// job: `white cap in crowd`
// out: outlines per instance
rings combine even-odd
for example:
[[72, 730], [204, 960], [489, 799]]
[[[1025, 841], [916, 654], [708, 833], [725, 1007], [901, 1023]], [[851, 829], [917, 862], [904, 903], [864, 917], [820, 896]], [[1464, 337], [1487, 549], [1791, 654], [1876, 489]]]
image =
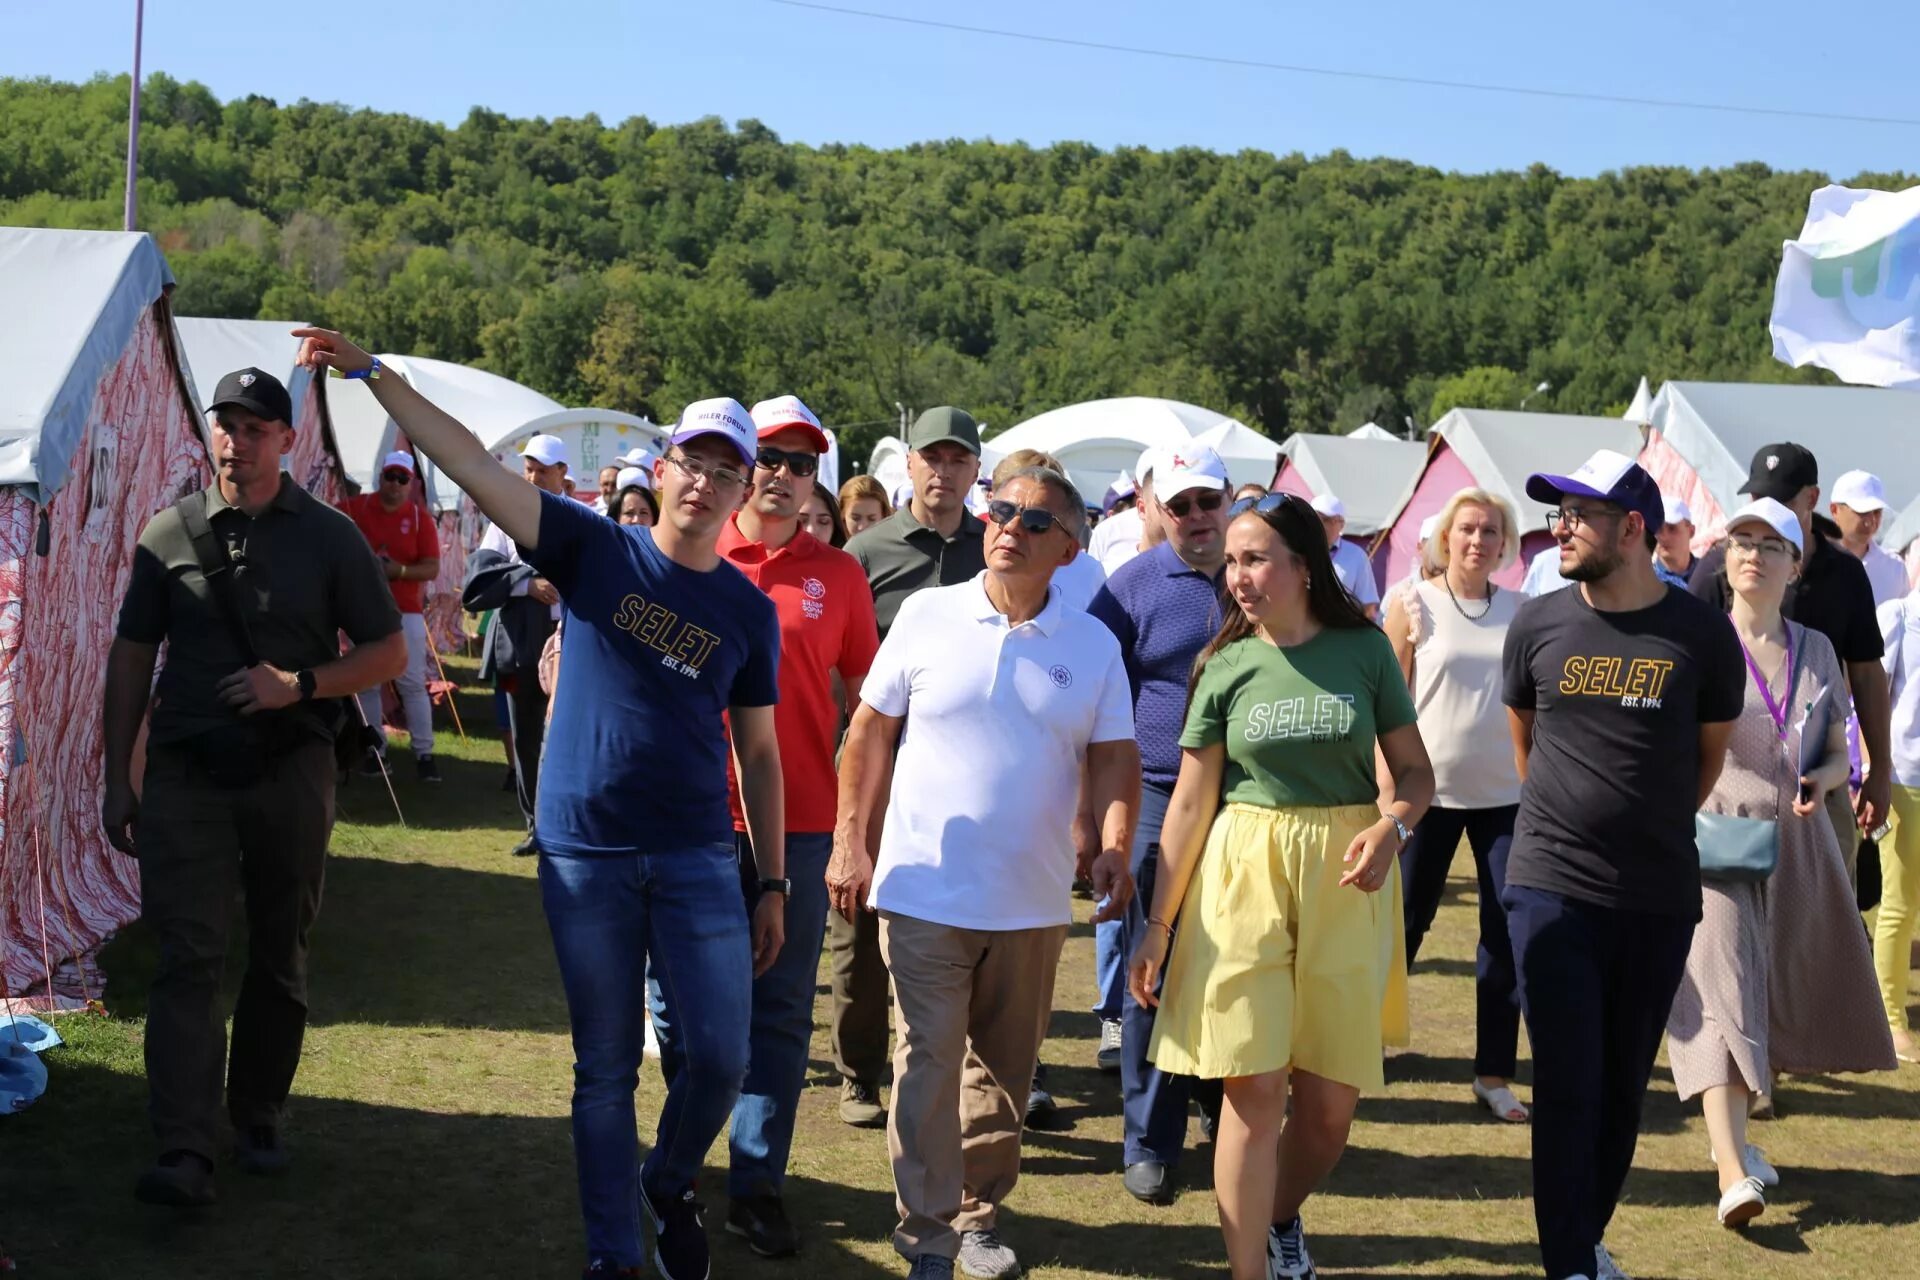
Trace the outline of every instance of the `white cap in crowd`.
[[1423, 519], [1419, 526], [1418, 535], [1418, 541], [1423, 543], [1430, 541], [1436, 530], [1440, 513], [1436, 513]]
[[748, 468], [753, 467], [757, 454], [757, 433], [752, 417], [746, 409], [731, 397], [716, 397], [693, 402], [686, 407], [670, 438], [672, 444], [681, 445], [703, 436], [714, 435], [722, 437], [732, 444]]
[[1310, 504], [1315, 511], [1324, 518], [1344, 518], [1346, 514], [1344, 503], [1335, 495], [1328, 493], [1314, 497]]
[[394, 451], [385, 456], [381, 463], [381, 471], [391, 468], [401, 468], [411, 473], [416, 470], [416, 464], [413, 455], [406, 451]]
[[891, 496], [892, 504], [896, 510], [903, 509], [909, 505], [913, 496], [913, 487], [911, 481], [907, 480], [896, 486]]
[[1831, 502], [1863, 514], [1886, 509], [1889, 505], [1886, 500], [1883, 482], [1879, 477], [1863, 470], [1851, 470], [1836, 478], [1831, 494]]
[[1116, 500], [1133, 495], [1136, 490], [1134, 479], [1125, 468], [1122, 468], [1109, 490], [1109, 495]]
[[1799, 518], [1792, 509], [1773, 498], [1760, 498], [1738, 509], [1727, 519], [1726, 530], [1730, 535], [1742, 525], [1760, 524], [1787, 542], [1792, 547], [1796, 560], [1804, 554], [1804, 543]]
[[818, 418], [796, 395], [784, 395], [756, 403], [749, 413], [761, 439], [782, 430], [798, 428], [808, 432], [817, 451], [823, 454], [831, 447], [827, 435]]
[[648, 449], [642, 446], [637, 446], [618, 456], [615, 460], [616, 464], [622, 467], [638, 467], [650, 469], [655, 457]]
[[635, 486], [651, 491], [654, 487], [651, 471], [644, 467], [628, 465], [621, 468], [616, 479], [615, 488], [616, 493]]
[[1196, 489], [1211, 489], [1224, 491], [1230, 485], [1225, 465], [1215, 450], [1206, 445], [1188, 445], [1164, 450], [1158, 459], [1154, 485], [1154, 496], [1162, 503], [1185, 491]]
[[558, 437], [550, 434], [537, 434], [528, 439], [519, 456], [533, 458], [543, 466], [560, 465], [566, 463], [566, 451], [564, 442]]
[[1664, 513], [1664, 522], [1669, 525], [1685, 523], [1689, 524], [1693, 523], [1693, 516], [1687, 503], [1679, 499], [1663, 495]]

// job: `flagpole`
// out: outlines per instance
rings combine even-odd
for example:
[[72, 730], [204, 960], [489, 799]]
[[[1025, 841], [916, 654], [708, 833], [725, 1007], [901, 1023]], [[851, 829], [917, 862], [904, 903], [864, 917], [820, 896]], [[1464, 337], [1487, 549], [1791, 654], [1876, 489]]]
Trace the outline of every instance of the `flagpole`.
[[136, 16], [133, 63], [130, 96], [124, 216], [124, 231], [135, 231], [137, 198], [136, 188], [137, 174], [137, 155], [141, 102], [141, 64], [144, 0], [135, 0]]

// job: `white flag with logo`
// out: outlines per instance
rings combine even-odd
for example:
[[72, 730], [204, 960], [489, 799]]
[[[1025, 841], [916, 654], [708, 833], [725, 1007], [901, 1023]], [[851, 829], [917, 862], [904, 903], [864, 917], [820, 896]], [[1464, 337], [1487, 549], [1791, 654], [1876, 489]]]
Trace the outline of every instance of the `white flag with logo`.
[[1811, 364], [1829, 369], [1849, 384], [1920, 389], [1920, 185], [1897, 193], [1828, 186], [1814, 192], [1800, 239], [1785, 242], [1770, 325], [1776, 358], [1795, 367]]

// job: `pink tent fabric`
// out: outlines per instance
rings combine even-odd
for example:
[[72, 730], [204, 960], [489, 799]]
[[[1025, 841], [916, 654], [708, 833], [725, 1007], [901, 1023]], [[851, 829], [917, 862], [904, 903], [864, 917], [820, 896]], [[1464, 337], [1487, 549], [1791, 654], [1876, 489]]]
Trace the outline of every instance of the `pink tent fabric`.
[[287, 460], [287, 472], [311, 495], [329, 505], [338, 506], [346, 497], [342, 468], [327, 439], [320, 378], [308, 379], [306, 392], [295, 409], [294, 449]]
[[1723, 530], [1728, 513], [1721, 508], [1695, 470], [1663, 436], [1657, 429], [1648, 428], [1646, 442], [1636, 460], [1653, 477], [1663, 495], [1686, 502], [1693, 516], [1696, 533], [1692, 545], [1695, 554], [1702, 554], [1716, 542]]
[[99, 382], [83, 441], [71, 460], [72, 474], [42, 514], [24, 488], [0, 488], [0, 742], [8, 745], [0, 764], [0, 973], [7, 994], [97, 995], [88, 957], [100, 943], [138, 915], [138, 865], [108, 848], [99, 823], [104, 749], [100, 716], [106, 661], [140, 529], [153, 514], [211, 481], [206, 448], [175, 361], [164, 299], [145, 310], [127, 347]]
[[[1449, 498], [1463, 488], [1478, 487], [1478, 482], [1461, 458], [1442, 437], [1434, 437], [1428, 461], [1411, 497], [1387, 532], [1385, 580], [1397, 582], [1412, 571], [1418, 542], [1419, 527], [1427, 518], [1438, 514]], [[1537, 549], [1545, 545], [1544, 535], [1536, 535], [1538, 531], [1523, 531], [1522, 557], [1494, 574], [1493, 581], [1502, 586], [1517, 589], [1525, 574], [1525, 551], [1530, 545]]]
[[1283, 457], [1273, 483], [1270, 487], [1272, 491], [1288, 493], [1310, 501], [1316, 496], [1299, 469], [1290, 465]]

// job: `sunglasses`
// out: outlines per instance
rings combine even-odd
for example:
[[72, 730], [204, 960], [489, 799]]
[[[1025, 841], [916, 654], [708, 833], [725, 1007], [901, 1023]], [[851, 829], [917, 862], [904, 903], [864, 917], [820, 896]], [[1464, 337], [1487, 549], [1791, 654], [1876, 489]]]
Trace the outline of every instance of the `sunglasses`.
[[1064, 524], [1048, 509], [1041, 507], [1019, 507], [1007, 500], [993, 500], [986, 505], [989, 518], [997, 525], [1008, 526], [1017, 520], [1023, 530], [1036, 536], [1056, 527], [1065, 528]]
[[[1235, 518], [1250, 511], [1262, 515], [1270, 514], [1293, 502], [1297, 502], [1311, 510], [1311, 506], [1295, 495], [1284, 493], [1270, 493], [1266, 496], [1257, 498], [1251, 497], [1241, 499], [1233, 503], [1229, 509], [1229, 515]], [[1319, 514], [1314, 513], [1316, 520]]]
[[412, 473], [401, 469], [395, 469], [382, 472], [381, 476], [382, 482], [406, 484], [412, 480]]
[[769, 472], [776, 471], [784, 464], [793, 476], [802, 478], [816, 475], [819, 459], [817, 454], [803, 451], [786, 451], [766, 446], [759, 446], [756, 456], [756, 466]]
[[1210, 513], [1218, 511], [1226, 501], [1226, 493], [1220, 490], [1201, 491], [1191, 496], [1183, 494], [1162, 503], [1166, 510], [1177, 519], [1184, 519], [1196, 508], [1202, 512]]

